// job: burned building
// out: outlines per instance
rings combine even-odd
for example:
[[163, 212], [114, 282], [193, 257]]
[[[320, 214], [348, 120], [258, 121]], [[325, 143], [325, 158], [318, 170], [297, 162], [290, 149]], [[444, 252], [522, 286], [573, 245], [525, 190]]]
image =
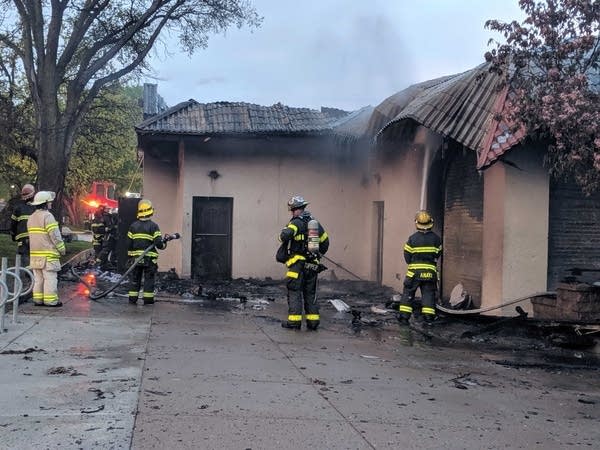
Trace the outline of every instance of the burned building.
[[328, 256], [348, 265], [348, 269], [368, 278], [369, 265], [363, 256], [371, 244], [360, 231], [365, 225], [360, 209], [366, 202], [368, 189], [364, 183], [367, 154], [358, 152], [353, 138], [357, 133], [351, 123], [359, 118], [366, 123], [369, 111], [347, 112], [331, 109], [316, 110], [289, 107], [281, 104], [263, 106], [245, 103], [220, 102], [204, 104], [190, 99], [146, 120], [137, 127], [139, 146], [144, 155], [144, 197], [154, 202], [156, 220], [164, 231], [181, 231], [181, 244], [175, 243], [159, 258], [160, 270], [175, 269], [180, 276], [197, 278], [282, 277], [282, 268], [274, 259], [278, 234], [290, 217], [285, 205], [291, 195], [301, 193], [337, 243]]
[[144, 196], [155, 202], [156, 218], [164, 231], [182, 231], [183, 239], [169, 248], [159, 260], [161, 270], [175, 269], [180, 276], [198, 278], [232, 277], [283, 278], [283, 269], [274, 261], [277, 235], [290, 216], [284, 204], [292, 194], [301, 193], [312, 203], [309, 207], [325, 225], [331, 237], [329, 277], [374, 280], [401, 291], [406, 267], [402, 256], [405, 240], [414, 230], [414, 213], [422, 207], [432, 211], [435, 229], [443, 238], [444, 252], [441, 264], [441, 297], [446, 300], [455, 286], [462, 285], [477, 307], [492, 307], [508, 300], [555, 289], [572, 267], [597, 268], [600, 249], [595, 243], [600, 231], [600, 195], [585, 197], [574, 184], [551, 180], [544, 166], [545, 149], [540, 143], [525, 141], [523, 131], [514, 132], [502, 113], [512, 92], [485, 64], [468, 71], [416, 84], [387, 98], [379, 106], [348, 113], [326, 108], [319, 111], [276, 104], [271, 106], [223, 102], [204, 104], [189, 100], [148, 119], [137, 127], [139, 146], [144, 155]]
[[[388, 99], [375, 109], [370, 129], [377, 142], [375, 159], [381, 166], [380, 179], [385, 188], [377, 199], [386, 203], [399, 197], [393, 186], [397, 178], [410, 177], [415, 185], [403, 201], [411, 204], [408, 210], [423, 207], [430, 209], [438, 221], [436, 230], [443, 236], [444, 254], [441, 271], [442, 297], [447, 298], [455, 285], [462, 283], [478, 307], [492, 307], [509, 300], [556, 289], [573, 267], [598, 268], [600, 248], [595, 243], [600, 232], [600, 195], [586, 197], [575, 184], [551, 179], [544, 165], [545, 148], [541, 143], [525, 139], [523, 130], [515, 131], [503, 113], [512, 92], [509, 87], [483, 64], [466, 72], [416, 85]], [[399, 223], [389, 225], [398, 230]]]

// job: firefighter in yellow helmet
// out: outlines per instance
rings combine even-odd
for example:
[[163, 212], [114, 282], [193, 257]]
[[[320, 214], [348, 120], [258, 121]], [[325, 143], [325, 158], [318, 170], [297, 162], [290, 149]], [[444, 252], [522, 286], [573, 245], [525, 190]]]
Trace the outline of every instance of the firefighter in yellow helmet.
[[[288, 310], [287, 321], [282, 322], [283, 328], [300, 329], [304, 313], [305, 315], [307, 329], [316, 331], [320, 323], [319, 307], [316, 296], [318, 273], [324, 269], [319, 260], [320, 256], [325, 254], [329, 247], [329, 237], [323, 228], [305, 208], [309, 203], [300, 196], [293, 196], [288, 202], [288, 208], [292, 216], [286, 227], [281, 231], [279, 239], [282, 244], [280, 248], [284, 250], [285, 256], [281, 256], [278, 251], [277, 260], [286, 264], [287, 268]], [[309, 243], [310, 235], [314, 229], [314, 241]]]
[[53, 215], [49, 210], [55, 197], [55, 193], [50, 191], [39, 191], [35, 195], [31, 204], [35, 207], [35, 211], [31, 214], [27, 222], [27, 226], [30, 242], [30, 266], [34, 274], [33, 297], [34, 304], [40, 306], [59, 307], [63, 305], [59, 300], [57, 288], [57, 273], [61, 270], [60, 256], [65, 255], [66, 249], [60, 233], [59, 226]]
[[21, 190], [21, 197], [19, 202], [15, 207], [11, 216], [11, 227], [10, 232], [12, 240], [17, 243], [17, 254], [21, 255], [21, 264], [24, 268], [29, 265], [29, 253], [30, 249], [29, 244], [29, 238], [27, 230], [27, 222], [31, 214], [35, 211], [35, 207], [31, 203], [35, 194], [35, 189], [33, 185], [29, 184], [25, 184]]
[[128, 231], [128, 256], [132, 264], [149, 246], [153, 245], [153, 248], [147, 252], [144, 258], [136, 264], [131, 273], [130, 286], [128, 294], [130, 304], [137, 304], [140, 288], [143, 292], [143, 304], [154, 304], [154, 295], [155, 279], [158, 268], [157, 263], [158, 253], [157, 249], [163, 249], [167, 246], [162, 237], [159, 227], [151, 218], [154, 214], [154, 210], [151, 202], [147, 199], [143, 199], [138, 202], [137, 216], [137, 220], [132, 223]]
[[407, 325], [413, 312], [413, 302], [416, 290], [420, 289], [422, 305], [421, 313], [426, 324], [431, 324], [436, 318], [435, 302], [437, 287], [437, 261], [442, 252], [442, 240], [433, 230], [433, 220], [430, 214], [424, 210], [419, 210], [415, 217], [416, 232], [410, 236], [404, 247], [404, 257], [407, 264], [407, 271], [404, 283], [403, 295], [399, 307], [399, 321], [401, 325]]

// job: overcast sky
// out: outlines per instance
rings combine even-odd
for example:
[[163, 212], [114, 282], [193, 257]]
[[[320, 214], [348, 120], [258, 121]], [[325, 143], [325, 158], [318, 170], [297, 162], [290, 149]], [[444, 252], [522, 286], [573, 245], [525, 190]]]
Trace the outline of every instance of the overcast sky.
[[489, 38], [502, 39], [501, 35], [483, 29], [487, 19], [523, 20], [516, 0], [252, 0], [258, 12], [264, 19], [262, 26], [254, 31], [247, 28], [227, 30], [226, 35], [212, 35], [207, 49], [200, 51], [190, 58], [172, 46], [170, 57], [161, 53], [152, 59], [154, 74], [143, 81], [158, 84], [158, 92], [170, 106], [192, 98], [200, 102], [237, 101], [268, 105], [280, 102], [289, 106], [316, 108], [326, 106], [352, 110], [368, 105], [376, 106], [384, 99], [414, 83], [468, 70], [482, 63]]

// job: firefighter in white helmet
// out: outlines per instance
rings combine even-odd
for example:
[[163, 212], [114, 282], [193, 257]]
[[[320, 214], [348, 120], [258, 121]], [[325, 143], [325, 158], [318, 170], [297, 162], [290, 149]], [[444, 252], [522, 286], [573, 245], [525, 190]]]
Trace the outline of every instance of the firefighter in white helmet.
[[35, 207], [30, 205], [35, 193], [34, 185], [29, 184], [25, 184], [21, 190], [20, 200], [15, 207], [11, 216], [11, 226], [10, 233], [13, 241], [17, 242], [17, 254], [21, 255], [21, 264], [24, 268], [29, 265], [29, 238], [27, 230], [27, 221], [32, 213], [35, 211]]
[[55, 193], [50, 191], [39, 191], [34, 197], [31, 204], [36, 208], [27, 221], [27, 226], [30, 243], [30, 266], [34, 274], [33, 297], [34, 303], [39, 306], [58, 307], [62, 306], [62, 302], [59, 300], [57, 288], [57, 273], [61, 270], [60, 256], [65, 254], [66, 249], [60, 233], [59, 225], [49, 210], [55, 197]]
[[152, 249], [146, 253], [145, 257], [137, 263], [135, 268], [132, 269], [130, 286], [128, 294], [130, 304], [137, 304], [140, 288], [142, 291], [144, 305], [153, 304], [154, 300], [155, 277], [158, 270], [157, 262], [158, 254], [158, 249], [165, 249], [166, 243], [162, 237], [159, 227], [151, 218], [154, 214], [154, 210], [151, 202], [147, 199], [143, 199], [138, 202], [137, 216], [137, 220], [131, 224], [128, 233], [128, 256], [131, 262], [140, 257], [149, 246], [154, 245]]
[[[305, 314], [306, 325], [309, 330], [316, 330], [320, 323], [319, 307], [316, 296], [318, 273], [325, 268], [319, 261], [320, 256], [325, 254], [329, 247], [329, 237], [321, 225], [305, 209], [308, 203], [302, 196], [295, 195], [289, 200], [287, 205], [292, 216], [286, 227], [281, 231], [279, 239], [282, 244], [280, 248], [286, 254], [282, 257], [278, 250], [277, 260], [285, 263], [287, 267], [288, 311], [287, 321], [282, 322], [282, 327], [292, 329], [301, 329], [303, 314]], [[316, 227], [315, 237], [317, 240], [315, 249], [310, 250], [309, 245], [309, 224], [312, 220]]]
[[442, 242], [440, 237], [432, 230], [434, 222], [430, 214], [424, 210], [419, 210], [415, 217], [416, 232], [410, 236], [404, 247], [404, 257], [407, 264], [407, 271], [404, 283], [403, 293], [399, 307], [399, 321], [401, 325], [407, 325], [413, 312], [413, 303], [416, 290], [420, 289], [422, 304], [421, 313], [426, 324], [431, 324], [436, 318], [435, 302], [437, 287], [437, 261], [442, 253]]

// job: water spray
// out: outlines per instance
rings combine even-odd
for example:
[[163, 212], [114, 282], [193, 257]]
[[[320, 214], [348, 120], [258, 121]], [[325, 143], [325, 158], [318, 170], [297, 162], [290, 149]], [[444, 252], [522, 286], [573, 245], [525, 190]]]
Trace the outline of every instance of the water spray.
[[[74, 267], [71, 268], [72, 274], [80, 280], [86, 287], [88, 291], [88, 297], [92, 300], [97, 300], [109, 294], [126, 280], [128, 275], [136, 266], [151, 250], [155, 249], [155, 244], [153, 243], [144, 250], [135, 260], [121, 277], [107, 290], [99, 292], [91, 292], [95, 289], [88, 280], [86, 280], [84, 276], [81, 276], [76, 272]], [[162, 242], [166, 244], [168, 242], [172, 240], [180, 239], [181, 237], [180, 233], [175, 233], [171, 234], [165, 234], [162, 238]]]

